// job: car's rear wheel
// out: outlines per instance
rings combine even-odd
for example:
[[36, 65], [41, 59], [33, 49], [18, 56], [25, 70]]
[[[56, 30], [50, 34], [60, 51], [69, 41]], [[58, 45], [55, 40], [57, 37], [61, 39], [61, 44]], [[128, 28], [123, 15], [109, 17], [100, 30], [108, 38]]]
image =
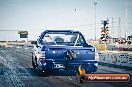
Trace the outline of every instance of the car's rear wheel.
[[79, 80], [81, 82], [79, 83], [83, 83], [85, 79], [85, 76], [81, 76]]
[[47, 70], [42, 70], [44, 71], [40, 70], [39, 71], [39, 76], [48, 77], [49, 75]]
[[32, 60], [32, 65], [35, 70], [36, 66], [34, 62]]

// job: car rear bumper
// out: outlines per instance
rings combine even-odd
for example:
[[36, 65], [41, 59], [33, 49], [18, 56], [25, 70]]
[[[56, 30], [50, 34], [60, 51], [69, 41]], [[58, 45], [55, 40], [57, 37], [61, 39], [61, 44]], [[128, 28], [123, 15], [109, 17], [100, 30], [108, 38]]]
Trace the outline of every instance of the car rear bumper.
[[[82, 65], [82, 68], [85, 69], [86, 73], [92, 73], [97, 71], [98, 66], [98, 62], [94, 60], [90, 61], [86, 60], [88, 61], [77, 62], [79, 63], [75, 63], [71, 62], [73, 63], [69, 62], [68, 64], [60, 62], [55, 62], [47, 60], [44, 64], [40, 64], [39, 67], [40, 70], [42, 71], [47, 70], [53, 72], [57, 72], [61, 71], [69, 73], [67, 72], [71, 73], [72, 71], [73, 73], [78, 71], [78, 66], [81, 65]], [[59, 67], [56, 67], [57, 66]]]

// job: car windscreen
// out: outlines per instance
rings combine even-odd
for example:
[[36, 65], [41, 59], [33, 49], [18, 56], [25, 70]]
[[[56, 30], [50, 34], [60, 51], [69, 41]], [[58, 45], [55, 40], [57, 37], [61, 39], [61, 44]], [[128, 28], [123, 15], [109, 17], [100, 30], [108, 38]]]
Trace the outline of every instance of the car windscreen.
[[61, 44], [66, 43], [73, 43], [74, 45], [78, 44], [85, 43], [84, 39], [80, 33], [66, 32], [47, 32], [44, 36], [42, 40], [44, 44], [45, 43], [53, 43], [57, 45], [57, 43], [63, 43]]

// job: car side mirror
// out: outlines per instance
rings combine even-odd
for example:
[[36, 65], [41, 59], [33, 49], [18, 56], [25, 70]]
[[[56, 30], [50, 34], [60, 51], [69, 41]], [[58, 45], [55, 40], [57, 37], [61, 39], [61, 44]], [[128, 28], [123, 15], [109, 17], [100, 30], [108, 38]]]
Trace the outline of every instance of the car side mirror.
[[37, 41], [32, 41], [31, 44], [33, 44], [37, 45]]

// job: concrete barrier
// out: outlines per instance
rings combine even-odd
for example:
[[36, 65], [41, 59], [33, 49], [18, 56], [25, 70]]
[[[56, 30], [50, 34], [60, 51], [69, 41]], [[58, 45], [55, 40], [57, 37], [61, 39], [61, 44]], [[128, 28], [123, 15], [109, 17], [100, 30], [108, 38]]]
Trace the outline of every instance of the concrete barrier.
[[117, 65], [124, 66], [132, 67], [132, 54], [126, 53], [114, 53], [111, 52], [107, 53], [99, 53], [99, 62], [111, 64]]

